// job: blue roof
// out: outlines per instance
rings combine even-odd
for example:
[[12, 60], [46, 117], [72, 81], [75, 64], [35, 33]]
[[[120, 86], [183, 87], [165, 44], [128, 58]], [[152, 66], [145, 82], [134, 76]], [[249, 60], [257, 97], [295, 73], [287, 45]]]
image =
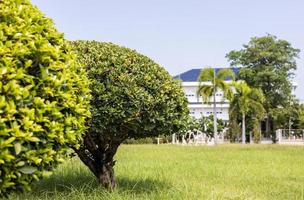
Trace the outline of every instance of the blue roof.
[[[184, 82], [197, 82], [201, 71], [203, 69], [192, 69], [190, 70], [180, 74], [173, 77], [175, 79], [179, 79], [183, 81]], [[231, 69], [235, 74], [239, 74], [238, 73], [240, 69], [241, 68], [228, 68]], [[214, 68], [216, 72], [216, 75], [219, 71], [220, 70], [225, 68]]]

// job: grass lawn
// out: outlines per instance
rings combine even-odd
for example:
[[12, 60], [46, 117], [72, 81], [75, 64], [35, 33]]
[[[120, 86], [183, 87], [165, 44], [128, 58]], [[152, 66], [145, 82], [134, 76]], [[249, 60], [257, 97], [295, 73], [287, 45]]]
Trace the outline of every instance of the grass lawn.
[[119, 186], [116, 191], [109, 193], [98, 187], [94, 178], [86, 167], [76, 158], [69, 160], [60, 166], [51, 177], [35, 184], [33, 191], [20, 195], [12, 195], [11, 199], [29, 200], [42, 199], [110, 199], [119, 199], [123, 200], [130, 199], [187, 199], [191, 200], [198, 199], [285, 199], [304, 199], [304, 147], [295, 146], [261, 145], [228, 145], [213, 147], [158, 145], [122, 145], [116, 155], [117, 163], [115, 168]]

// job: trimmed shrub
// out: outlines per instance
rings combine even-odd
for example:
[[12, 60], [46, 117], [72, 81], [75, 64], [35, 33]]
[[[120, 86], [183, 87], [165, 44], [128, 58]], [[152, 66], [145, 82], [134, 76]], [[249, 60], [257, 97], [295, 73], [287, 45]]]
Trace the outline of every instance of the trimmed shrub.
[[86, 118], [90, 115], [89, 108], [89, 97], [88, 80], [84, 69], [80, 68], [75, 61], [75, 56], [71, 51], [68, 43], [64, 41], [63, 35], [57, 32], [51, 20], [45, 17], [36, 7], [32, 6], [28, 0], [1, 0], [0, 5], [0, 130], [0, 196], [6, 196], [12, 191], [22, 191], [30, 188], [30, 183], [50, 174], [54, 167], [63, 161], [66, 155], [68, 146], [77, 147], [84, 131]]
[[188, 114], [187, 101], [183, 91], [179, 82], [173, 80], [167, 71], [147, 57], [140, 54], [133, 50], [113, 44], [93, 41], [75, 41], [73, 45], [79, 56], [79, 61], [88, 67], [88, 74], [92, 84], [90, 85], [92, 97], [91, 104], [92, 118], [89, 129], [85, 136], [81, 148], [76, 151], [82, 161], [87, 165], [97, 178], [102, 186], [109, 189], [113, 189], [116, 184], [113, 167], [115, 163], [113, 158], [120, 144], [128, 138], [132, 138], [136, 139], [150, 137], [156, 137], [161, 134], [170, 134], [178, 131], [182, 124], [181, 120]]

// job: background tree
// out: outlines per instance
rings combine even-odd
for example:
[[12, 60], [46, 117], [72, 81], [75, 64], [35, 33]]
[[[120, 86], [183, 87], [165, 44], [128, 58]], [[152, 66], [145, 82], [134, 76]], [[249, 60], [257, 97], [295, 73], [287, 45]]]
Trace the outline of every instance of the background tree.
[[[245, 81], [238, 81], [240, 82], [235, 82], [234, 86], [234, 90], [235, 90], [233, 95], [230, 99], [230, 108], [229, 108], [231, 113], [235, 113], [240, 112], [242, 116], [242, 143], [245, 144], [246, 142], [246, 116], [249, 112], [250, 110], [254, 110], [254, 111], [259, 113], [263, 113], [264, 110], [263, 105], [264, 100], [264, 96], [261, 90], [259, 89], [254, 88], [250, 88]], [[262, 114], [259, 115], [262, 116]]]
[[246, 136], [246, 141], [248, 136], [249, 141], [252, 142], [258, 143], [260, 142], [262, 138], [261, 129], [261, 122], [265, 117], [265, 110], [263, 109], [261, 110], [257, 109], [253, 109], [251, 108], [247, 114], [246, 117], [246, 133], [248, 133]]
[[261, 140], [261, 122], [259, 118], [255, 117], [255, 119], [254, 117], [252, 121], [253, 123], [252, 128], [253, 136], [253, 140], [255, 143], [259, 143]]
[[189, 115], [183, 120], [184, 126], [182, 130], [184, 131], [184, 133], [188, 131], [189, 130], [200, 130], [200, 125], [199, 120], [196, 119], [196, 118]]
[[[198, 120], [199, 124], [199, 130], [204, 133], [208, 135], [209, 137], [213, 137], [214, 129], [214, 119], [213, 115], [208, 115], [210, 116], [202, 117]], [[218, 132], [222, 132], [226, 126], [226, 125], [222, 119], [217, 119], [217, 130]]]
[[116, 164], [113, 158], [120, 144], [127, 138], [140, 138], [157, 136], [160, 134], [171, 134], [177, 132], [182, 125], [182, 120], [189, 112], [187, 106], [187, 100], [179, 82], [173, 80], [167, 71], [147, 57], [140, 54], [133, 50], [108, 43], [92, 41], [77, 41], [73, 43], [74, 48], [78, 53], [79, 60], [82, 64], [87, 66], [89, 78], [91, 79], [91, 83], [90, 87], [92, 96], [91, 105], [92, 120], [89, 123], [89, 129], [80, 148], [75, 150], [79, 157], [89, 168], [97, 178], [102, 186], [109, 189], [113, 189], [116, 185], [113, 166]]
[[217, 125], [216, 104], [216, 98], [215, 96], [217, 91], [221, 90], [224, 94], [224, 97], [226, 97], [230, 91], [230, 85], [226, 83], [227, 78], [228, 79], [234, 79], [234, 74], [232, 70], [230, 69], [222, 69], [217, 72], [216, 74], [215, 69], [209, 68], [203, 68], [201, 72], [198, 79], [199, 83], [199, 85], [197, 93], [202, 97], [205, 102], [210, 102], [210, 97], [213, 96], [213, 103], [214, 133], [214, 137], [215, 145], [217, 142]]
[[[272, 114], [276, 123], [276, 127], [280, 129], [284, 129], [284, 133], [287, 134], [295, 134], [299, 136], [302, 136], [303, 131], [299, 129], [303, 129], [304, 128], [303, 119], [304, 108], [302, 104], [300, 104], [298, 100], [295, 98], [291, 98], [290, 100], [290, 104], [286, 107], [285, 108], [281, 108], [273, 109], [273, 113]], [[297, 129], [299, 130], [295, 130], [293, 129]]]
[[186, 115], [182, 121], [182, 126], [178, 132], [176, 133], [175, 133], [174, 137], [178, 137], [177, 138], [178, 141], [182, 141], [184, 136], [184, 139], [189, 139], [190, 135], [188, 134], [193, 133], [198, 133], [196, 132], [201, 131], [201, 127], [199, 122], [196, 118], [189, 115]]
[[238, 51], [231, 51], [226, 56], [230, 62], [231, 66], [240, 66], [242, 67], [238, 75], [238, 79], [245, 80], [250, 87], [261, 88], [266, 98], [264, 105], [266, 112], [267, 119], [266, 124], [266, 131], [268, 136], [274, 132], [275, 126], [274, 128], [272, 110], [281, 107], [286, 107], [289, 103], [292, 88], [291, 81], [292, 78], [296, 69], [296, 59], [299, 53], [299, 49], [293, 48], [290, 43], [285, 40], [278, 39], [272, 35], [268, 35], [261, 37], [253, 37], [248, 44], [243, 46], [244, 48]]
[[292, 110], [297, 111], [295, 115], [292, 116], [295, 116], [290, 119], [293, 120], [292, 127], [292, 128], [297, 129], [304, 129], [304, 105], [298, 102], [297, 101], [294, 105], [294, 109]]
[[229, 117], [228, 132], [228, 136], [231, 142], [234, 142], [239, 140], [240, 132], [241, 134], [240, 122], [242, 120], [238, 119], [242, 117], [239, 116], [239, 112], [235, 112], [235, 110], [231, 111], [233, 110], [229, 109]]
[[75, 61], [75, 56], [61, 34], [54, 28], [52, 21], [44, 16], [36, 7], [32, 6], [28, 0], [5, 0], [0, 2], [0, 196], [6, 196], [13, 191], [22, 191], [30, 188], [30, 183], [50, 174], [54, 167], [63, 161], [66, 156], [68, 146], [77, 146], [85, 129], [85, 120], [89, 113], [89, 97], [88, 80], [84, 69], [78, 66]]

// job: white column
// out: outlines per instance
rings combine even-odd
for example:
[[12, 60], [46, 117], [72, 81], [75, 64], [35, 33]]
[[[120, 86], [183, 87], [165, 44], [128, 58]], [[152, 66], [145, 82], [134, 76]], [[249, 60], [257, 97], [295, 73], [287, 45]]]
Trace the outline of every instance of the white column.
[[172, 134], [172, 144], [176, 144], [176, 134], [174, 134], [176, 133]]
[[282, 133], [281, 129], [278, 129], [276, 132], [276, 133], [278, 140], [279, 145], [282, 141]]

